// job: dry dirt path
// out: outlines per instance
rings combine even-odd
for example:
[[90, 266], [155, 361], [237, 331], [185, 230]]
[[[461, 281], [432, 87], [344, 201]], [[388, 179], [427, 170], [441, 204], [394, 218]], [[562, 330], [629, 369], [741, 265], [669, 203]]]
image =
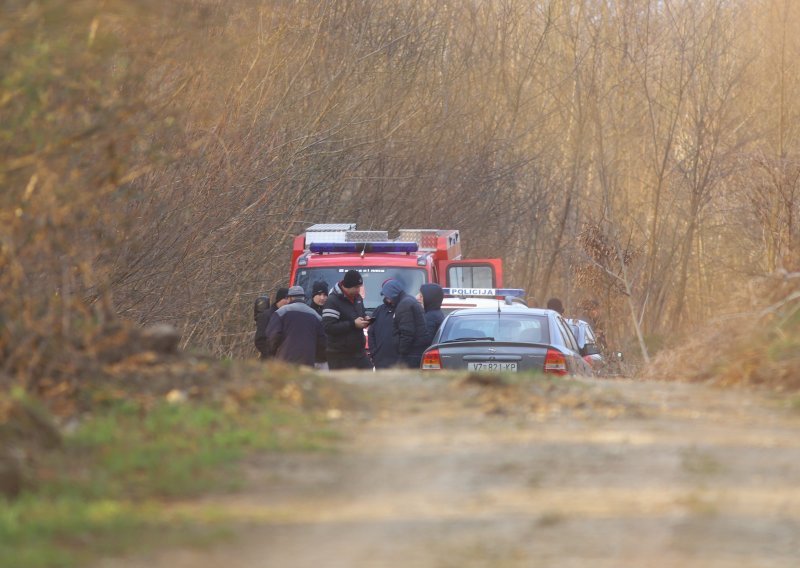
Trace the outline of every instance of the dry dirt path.
[[238, 495], [220, 497], [182, 507], [211, 507], [240, 529], [233, 540], [200, 550], [176, 549], [131, 559], [105, 559], [100, 568], [367, 568], [696, 567], [800, 567], [800, 412], [783, 407], [777, 398], [741, 391], [725, 391], [698, 385], [620, 381], [593, 381], [568, 385], [504, 388], [468, 385], [411, 374], [363, 374], [337, 377], [373, 391], [369, 410], [341, 419], [348, 438], [341, 451], [331, 454], [262, 457], [251, 464], [249, 489]]

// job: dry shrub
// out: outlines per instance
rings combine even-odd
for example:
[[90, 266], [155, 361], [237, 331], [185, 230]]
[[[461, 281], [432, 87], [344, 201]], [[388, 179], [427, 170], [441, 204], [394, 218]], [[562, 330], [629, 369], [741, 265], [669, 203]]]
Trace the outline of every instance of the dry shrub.
[[[128, 3], [115, 0], [102, 4], [88, 0], [45, 0], [37, 2], [19, 0], [5, 3], [0, 38], [0, 66], [4, 69], [0, 101], [0, 268], [0, 372], [29, 386], [41, 378], [77, 371], [81, 354], [116, 316], [111, 299], [110, 267], [102, 255], [126, 239], [121, 229], [129, 212], [129, 184], [157, 162], [152, 143], [154, 130], [159, 130], [159, 108], [148, 105], [144, 46], [131, 41], [133, 32], [143, 38], [154, 35], [148, 25], [133, 30], [127, 19], [145, 25], [154, 2]], [[71, 362], [72, 352], [80, 354]]]
[[[270, 362], [221, 360], [207, 355], [172, 349], [176, 342], [165, 343], [161, 336], [153, 337], [152, 328], [143, 329], [129, 323], [116, 322], [99, 330], [96, 340], [82, 347], [73, 349], [61, 365], [29, 385], [28, 395], [61, 425], [80, 419], [85, 415], [100, 412], [116, 404], [135, 405], [144, 413], [162, 402], [176, 403], [199, 402], [218, 404], [233, 413], [248, 408], [262, 408], [265, 401], [272, 400], [313, 413], [331, 410], [351, 410], [360, 406], [354, 389], [329, 379], [310, 370], [275, 360]], [[0, 386], [0, 434], [13, 427], [15, 415], [11, 385]]]
[[800, 390], [800, 273], [788, 273], [784, 271], [751, 281], [730, 302], [731, 314], [718, 318], [695, 330], [680, 347], [659, 353], [642, 375], [646, 378], [699, 382], [708, 381], [725, 386], [742, 384], [763, 385], [780, 390]]

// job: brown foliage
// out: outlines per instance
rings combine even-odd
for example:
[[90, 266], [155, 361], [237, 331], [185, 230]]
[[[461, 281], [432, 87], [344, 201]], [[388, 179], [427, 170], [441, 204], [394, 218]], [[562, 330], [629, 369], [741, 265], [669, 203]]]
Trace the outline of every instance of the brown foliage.
[[667, 380], [708, 381], [721, 385], [762, 385], [779, 390], [800, 391], [800, 273], [789, 274], [785, 272], [754, 280], [731, 301], [729, 306], [737, 312], [721, 317], [699, 328], [676, 348], [661, 352], [643, 373], [643, 377]]
[[[251, 302], [259, 294], [286, 283], [291, 237], [313, 222], [356, 222], [365, 228], [436, 227], [461, 229], [469, 257], [504, 257], [508, 284], [526, 288], [533, 297], [589, 297], [600, 300], [612, 343], [626, 342], [638, 320], [653, 336], [714, 314], [744, 276], [762, 273], [796, 254], [797, 207], [794, 124], [797, 85], [790, 78], [799, 15], [729, 3], [683, 3], [668, 10], [653, 0], [641, 6], [590, 4], [575, 12], [558, 3], [472, 3], [454, 8], [446, 3], [358, 0], [291, 3], [274, 0], [188, 0], [171, 2], [107, 0], [10, 0], [0, 16], [0, 268], [0, 375], [28, 382], [80, 373], [82, 356], [121, 317], [136, 324], [170, 323], [180, 330], [183, 347], [201, 348], [219, 357], [252, 357]], [[604, 267], [614, 272], [629, 262], [641, 269], [628, 279], [630, 306], [615, 305], [616, 285], [597, 290]], [[584, 243], [577, 238], [584, 226], [604, 228]], [[623, 250], [623, 263], [612, 264], [610, 250]], [[774, 25], [790, 33], [771, 35]]]

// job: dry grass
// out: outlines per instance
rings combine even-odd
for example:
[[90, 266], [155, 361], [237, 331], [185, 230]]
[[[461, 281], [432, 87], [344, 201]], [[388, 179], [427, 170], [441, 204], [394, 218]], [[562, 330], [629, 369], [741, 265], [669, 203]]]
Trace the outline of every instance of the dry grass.
[[752, 281], [730, 304], [738, 311], [726, 317], [718, 318], [697, 330], [679, 347], [661, 352], [643, 373], [644, 377], [665, 380], [708, 381], [725, 386], [742, 384], [767, 386], [779, 390], [800, 390], [800, 274], [777, 273], [771, 276]]

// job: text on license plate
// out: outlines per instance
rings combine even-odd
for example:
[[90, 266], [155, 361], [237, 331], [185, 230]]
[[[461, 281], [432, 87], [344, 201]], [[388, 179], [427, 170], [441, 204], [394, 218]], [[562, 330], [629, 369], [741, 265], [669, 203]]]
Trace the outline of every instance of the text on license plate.
[[517, 372], [517, 362], [506, 362], [488, 361], [486, 362], [468, 362], [468, 370], [473, 371], [511, 372]]

